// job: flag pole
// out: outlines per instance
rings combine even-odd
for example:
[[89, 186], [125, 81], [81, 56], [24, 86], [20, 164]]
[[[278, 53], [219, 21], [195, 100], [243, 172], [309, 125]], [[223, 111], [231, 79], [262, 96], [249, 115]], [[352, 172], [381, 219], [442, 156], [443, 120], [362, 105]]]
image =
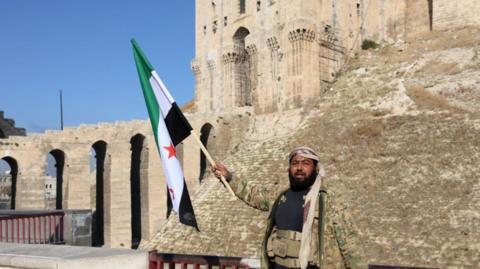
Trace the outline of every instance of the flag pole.
[[[195, 139], [195, 140], [198, 144], [200, 146], [201, 150], [207, 158], [211, 166], [215, 166], [215, 162], [203, 144], [193, 129], [191, 132], [191, 134]], [[223, 175], [222, 174], [220, 179], [222, 182], [226, 187], [231, 194], [235, 197], [235, 194], [228, 183]]]
[[60, 121], [61, 127], [62, 132], [64, 128], [63, 127], [63, 103], [62, 90], [59, 90], [60, 102], [60, 115], [61, 121], [60, 119], [61, 123]]

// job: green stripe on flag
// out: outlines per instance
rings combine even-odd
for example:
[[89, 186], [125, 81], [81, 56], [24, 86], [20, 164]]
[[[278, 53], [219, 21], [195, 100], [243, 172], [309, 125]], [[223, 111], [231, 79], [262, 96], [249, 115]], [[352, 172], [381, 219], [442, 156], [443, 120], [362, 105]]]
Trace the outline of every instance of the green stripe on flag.
[[158, 140], [157, 135], [158, 125], [160, 114], [159, 109], [159, 105], [157, 101], [150, 82], [151, 73], [153, 70], [153, 68], [146, 58], [135, 40], [131, 38], [131, 44], [132, 42], [135, 61], [145, 100], [155, 139], [158, 146]]

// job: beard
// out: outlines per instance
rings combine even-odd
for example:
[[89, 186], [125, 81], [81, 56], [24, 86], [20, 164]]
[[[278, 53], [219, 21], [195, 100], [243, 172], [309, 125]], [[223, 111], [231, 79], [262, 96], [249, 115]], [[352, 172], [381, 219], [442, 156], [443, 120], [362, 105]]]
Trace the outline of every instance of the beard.
[[290, 189], [291, 189], [295, 191], [303, 190], [307, 189], [313, 185], [315, 181], [318, 174], [318, 173], [315, 169], [310, 176], [305, 178], [303, 181], [298, 181], [289, 171], [289, 175]]

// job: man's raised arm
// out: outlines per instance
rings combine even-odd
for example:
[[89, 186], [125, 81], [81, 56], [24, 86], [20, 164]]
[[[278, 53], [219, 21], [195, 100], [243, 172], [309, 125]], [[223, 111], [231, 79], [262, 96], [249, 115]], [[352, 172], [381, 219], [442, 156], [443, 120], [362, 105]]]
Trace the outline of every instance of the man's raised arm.
[[211, 169], [214, 174], [219, 180], [222, 174], [232, 189], [239, 198], [250, 206], [263, 211], [268, 211], [271, 205], [271, 198], [267, 189], [262, 186], [258, 186], [251, 184], [247, 181], [238, 178], [232, 173], [220, 162], [216, 162], [216, 164]]

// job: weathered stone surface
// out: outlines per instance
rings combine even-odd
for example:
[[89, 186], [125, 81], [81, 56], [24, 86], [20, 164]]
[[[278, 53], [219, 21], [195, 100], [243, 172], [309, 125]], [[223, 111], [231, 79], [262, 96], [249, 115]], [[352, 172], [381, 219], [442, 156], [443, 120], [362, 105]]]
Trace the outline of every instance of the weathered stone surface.
[[240, 1], [216, 0], [214, 1], [196, 1], [196, 55], [192, 62], [192, 69], [195, 76], [196, 93], [194, 110], [199, 111], [227, 111], [235, 107], [253, 107], [256, 114], [288, 110], [301, 107], [305, 101], [320, 95], [337, 77], [344, 65], [365, 40], [372, 40], [378, 43], [394, 43], [401, 40], [414, 40], [416, 36], [434, 29], [443, 30], [461, 26], [480, 26], [480, 20], [475, 11], [480, 8], [480, 3], [475, 0], [460, 1], [437, 0], [362, 0], [354, 1], [332, 0], [323, 1], [307, 0], [297, 0], [293, 6], [289, 1], [244, 1], [244, 8], [240, 9]]
[[[47, 209], [52, 203], [55, 208], [55, 201], [48, 201], [45, 196], [45, 172], [47, 165], [47, 155], [53, 150], [60, 150], [65, 156], [62, 187], [63, 195], [61, 204], [63, 209], [89, 209], [96, 210], [96, 171], [90, 171], [91, 149], [96, 142], [102, 141], [106, 143], [106, 155], [104, 163], [103, 191], [104, 219], [104, 244], [110, 247], [130, 247], [132, 240], [132, 215], [131, 192], [132, 146], [130, 142], [133, 137], [140, 135], [145, 137], [139, 168], [140, 178], [140, 200], [141, 232], [142, 240], [149, 240], [166, 221], [166, 185], [161, 164], [149, 121], [133, 121], [109, 124], [85, 125], [75, 128], [68, 128], [63, 131], [48, 131], [44, 134], [33, 134], [26, 137], [12, 137], [0, 140], [0, 159], [9, 158], [15, 162], [18, 167], [16, 174], [16, 209]], [[250, 109], [239, 109], [226, 114], [186, 114], [197, 133], [205, 126], [211, 126], [209, 132], [205, 134], [208, 139], [205, 143], [211, 154], [216, 158], [222, 159], [230, 145], [240, 143], [251, 115]], [[200, 184], [200, 169], [201, 157], [200, 148], [191, 136], [181, 144], [179, 158], [184, 163], [186, 180], [192, 194], [198, 191]], [[11, 183], [5, 182], [5, 187], [11, 191]], [[7, 208], [10, 203], [8, 198], [5, 202]]]
[[[130, 141], [133, 136], [140, 134], [146, 138], [143, 147], [144, 157], [143, 164], [152, 174], [161, 175], [160, 162], [149, 124], [146, 120], [110, 124], [102, 124], [72, 128], [68, 128], [63, 131], [49, 131], [44, 134], [36, 134], [25, 137], [11, 137], [0, 144], [0, 157], [14, 159], [18, 166], [17, 177], [16, 203], [15, 208], [20, 209], [45, 209], [45, 173], [48, 153], [55, 149], [59, 150], [64, 153], [65, 160], [62, 189], [63, 194], [62, 209], [95, 209], [95, 170], [91, 175], [90, 170], [91, 147], [95, 142], [103, 141], [107, 144], [106, 151], [104, 185], [104, 196], [105, 245], [115, 247], [129, 247], [131, 242], [130, 193], [131, 147]], [[150, 194], [155, 194], [162, 183], [160, 176], [155, 176], [153, 180], [147, 181], [147, 175], [143, 172], [143, 187], [140, 191], [141, 197], [148, 198], [143, 200], [142, 208], [146, 209], [143, 213], [143, 234], [146, 238], [161, 225], [162, 220], [155, 218], [158, 214], [152, 212], [165, 212], [161, 202], [152, 201]], [[153, 150], [147, 149], [153, 144]]]

